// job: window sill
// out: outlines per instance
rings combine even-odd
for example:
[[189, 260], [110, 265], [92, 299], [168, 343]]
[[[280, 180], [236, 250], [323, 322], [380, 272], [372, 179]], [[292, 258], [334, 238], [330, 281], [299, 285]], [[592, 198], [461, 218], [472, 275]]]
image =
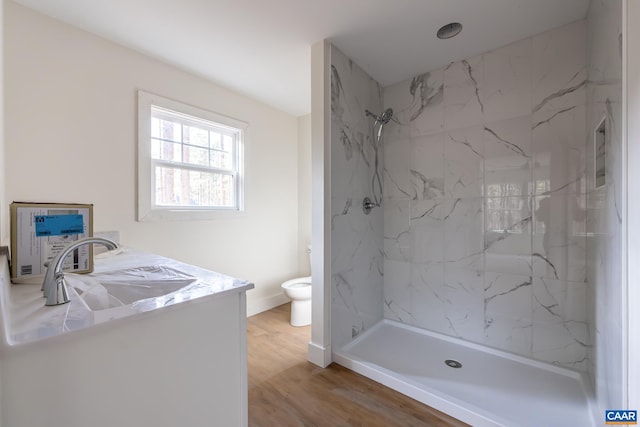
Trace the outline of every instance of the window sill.
[[230, 210], [196, 210], [174, 209], [154, 209], [146, 212], [138, 212], [138, 221], [143, 222], [174, 221], [214, 220], [240, 219], [246, 216], [246, 211], [228, 209]]

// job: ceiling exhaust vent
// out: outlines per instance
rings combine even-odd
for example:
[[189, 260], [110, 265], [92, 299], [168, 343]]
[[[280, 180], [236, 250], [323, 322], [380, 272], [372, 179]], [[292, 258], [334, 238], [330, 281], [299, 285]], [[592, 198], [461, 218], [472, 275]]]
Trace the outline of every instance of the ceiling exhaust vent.
[[454, 37], [459, 34], [462, 30], [462, 24], [455, 22], [454, 23], [450, 23], [443, 26], [438, 30], [437, 35], [438, 39], [448, 39]]

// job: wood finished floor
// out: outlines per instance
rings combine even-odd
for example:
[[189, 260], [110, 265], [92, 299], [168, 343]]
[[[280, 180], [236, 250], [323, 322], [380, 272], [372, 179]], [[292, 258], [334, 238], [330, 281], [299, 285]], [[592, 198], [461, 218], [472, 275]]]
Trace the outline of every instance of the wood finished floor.
[[274, 426], [396, 426], [400, 427], [415, 426], [466, 426], [466, 424], [334, 363], [324, 370], [306, 361], [307, 346], [310, 336], [310, 327], [293, 327], [289, 326], [290, 303], [248, 318], [247, 330], [248, 352], [249, 426], [269, 427]]

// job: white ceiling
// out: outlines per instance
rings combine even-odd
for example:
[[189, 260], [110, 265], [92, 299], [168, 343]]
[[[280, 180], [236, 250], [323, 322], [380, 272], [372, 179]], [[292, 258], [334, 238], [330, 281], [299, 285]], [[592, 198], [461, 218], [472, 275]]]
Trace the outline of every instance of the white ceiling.
[[[590, 0], [199, 0], [15, 0], [21, 4], [85, 30], [180, 67], [229, 88], [297, 116], [310, 113], [310, 45], [326, 38], [384, 86], [395, 83], [466, 57], [471, 56], [585, 17]], [[461, 22], [465, 28], [455, 39], [439, 40], [434, 36], [439, 27], [453, 21]]]

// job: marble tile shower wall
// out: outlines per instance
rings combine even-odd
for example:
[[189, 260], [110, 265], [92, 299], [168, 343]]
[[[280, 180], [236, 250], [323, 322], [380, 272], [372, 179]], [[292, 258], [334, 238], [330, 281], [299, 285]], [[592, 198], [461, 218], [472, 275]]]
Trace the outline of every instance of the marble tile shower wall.
[[381, 208], [374, 208], [369, 215], [365, 215], [362, 208], [362, 201], [366, 196], [379, 205], [382, 201], [382, 151], [374, 134], [373, 119], [365, 115], [365, 109], [377, 113], [382, 111], [382, 88], [360, 68], [333, 46], [331, 52], [331, 202], [332, 224], [331, 229], [332, 301], [331, 325], [332, 347], [339, 348], [363, 331], [383, 318], [383, 214]]
[[[622, 278], [621, 251], [623, 243], [621, 199], [622, 177], [622, 0], [593, 0], [590, 5], [587, 21], [588, 34], [587, 139], [586, 179], [587, 183], [587, 284], [588, 318], [593, 346], [588, 369], [600, 408], [624, 407], [622, 359], [623, 338], [622, 333]], [[606, 173], [604, 185], [596, 187], [595, 178], [595, 151], [605, 154], [605, 167]], [[608, 131], [602, 147], [594, 147], [595, 131], [602, 119], [605, 119]]]
[[415, 77], [384, 89], [385, 106], [394, 108], [396, 120], [385, 129], [384, 160], [384, 317], [578, 370], [586, 369], [590, 338], [587, 324], [585, 270], [585, 184], [586, 22], [580, 21]]

